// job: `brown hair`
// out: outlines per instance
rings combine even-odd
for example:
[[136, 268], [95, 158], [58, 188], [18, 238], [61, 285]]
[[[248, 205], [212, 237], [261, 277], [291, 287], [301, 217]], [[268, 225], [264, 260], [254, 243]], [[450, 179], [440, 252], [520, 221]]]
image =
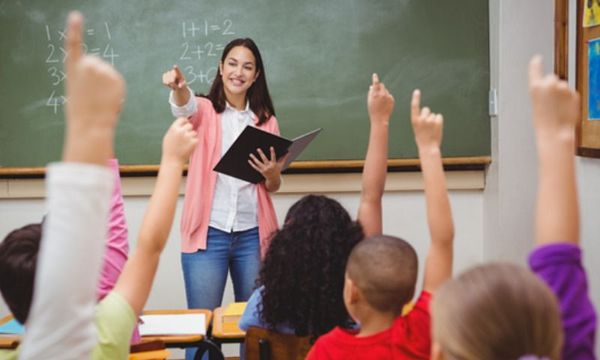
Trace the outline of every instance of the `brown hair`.
[[29, 312], [32, 300], [37, 260], [42, 233], [42, 228], [41, 224], [30, 224], [9, 233], [0, 245], [0, 292], [14, 317], [22, 324], [26, 322]]
[[494, 263], [474, 267], [442, 286], [436, 293], [432, 304], [433, 326], [433, 340], [438, 344], [447, 359], [475, 360], [480, 359], [516, 359], [525, 355], [532, 355], [554, 359], [560, 359], [563, 337], [557, 299], [548, 287], [530, 271], [520, 266], [504, 263]]
[[[258, 125], [261, 125], [269, 120], [271, 116], [275, 116], [275, 112], [267, 85], [265, 69], [259, 49], [253, 40], [249, 38], [239, 38], [231, 41], [227, 44], [223, 51], [220, 62], [223, 64], [229, 52], [236, 46], [241, 46], [250, 50], [255, 58], [258, 76], [248, 91], [246, 96], [251, 110], [255, 113], [258, 119]], [[213, 106], [217, 113], [222, 113], [226, 107], [226, 98], [220, 69], [218, 66], [217, 72], [208, 94], [197, 94], [195, 95], [205, 97], [212, 101]]]
[[366, 239], [355, 246], [349, 257], [346, 270], [348, 276], [363, 294], [368, 304], [376, 310], [383, 312], [392, 312], [400, 316], [403, 306], [411, 300], [414, 295], [418, 271], [418, 259], [414, 248], [407, 242], [399, 238], [385, 235], [379, 235]]

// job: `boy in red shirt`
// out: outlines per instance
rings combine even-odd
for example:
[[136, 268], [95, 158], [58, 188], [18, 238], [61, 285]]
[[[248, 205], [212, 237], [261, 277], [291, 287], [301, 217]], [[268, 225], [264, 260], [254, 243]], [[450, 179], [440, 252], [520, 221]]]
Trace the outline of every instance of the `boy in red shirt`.
[[418, 271], [418, 261], [416, 253], [410, 244], [399, 238], [381, 235], [369, 238], [356, 245], [348, 259], [344, 289], [344, 299], [347, 310], [360, 326], [358, 331], [349, 331], [338, 327], [319, 338], [306, 359], [429, 359], [431, 345], [429, 305], [432, 293], [452, 275], [454, 229], [440, 152], [443, 120], [442, 115], [431, 113], [427, 107], [420, 109], [420, 92], [415, 89], [411, 104], [411, 119], [419, 154], [424, 180], [431, 245], [426, 262], [423, 290], [411, 311], [406, 316], [401, 316], [402, 309], [414, 296]]

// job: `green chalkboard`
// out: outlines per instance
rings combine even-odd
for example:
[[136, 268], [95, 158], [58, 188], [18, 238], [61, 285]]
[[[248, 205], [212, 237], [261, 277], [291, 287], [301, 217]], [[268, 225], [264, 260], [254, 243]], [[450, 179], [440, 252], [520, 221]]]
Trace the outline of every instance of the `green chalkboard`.
[[490, 133], [487, 103], [489, 84], [489, 37], [488, 2], [480, 0], [441, 1], [437, 0], [261, 0], [245, 1], [223, 0], [110, 0], [92, 1], [4, 0], [0, 5], [0, 167], [37, 167], [59, 158], [63, 131], [63, 32], [66, 15], [70, 9], [80, 9], [86, 18], [85, 39], [87, 50], [113, 63], [126, 79], [128, 94], [117, 135], [116, 150], [122, 164], [158, 164], [161, 138], [172, 119], [167, 102], [168, 90], [161, 85], [161, 73], [175, 64], [179, 64], [195, 92], [206, 92], [214, 76], [221, 51], [227, 42], [237, 37], [252, 37], [260, 48], [265, 62], [267, 78], [283, 136], [291, 138], [318, 127], [325, 129], [299, 160], [347, 160], [364, 158], [368, 135], [366, 96], [372, 72], [377, 72], [396, 98], [396, 106], [391, 125], [390, 158], [413, 158], [417, 155], [408, 118], [410, 95], [415, 86], [423, 90], [423, 102], [446, 116], [444, 155], [450, 157], [490, 155]]

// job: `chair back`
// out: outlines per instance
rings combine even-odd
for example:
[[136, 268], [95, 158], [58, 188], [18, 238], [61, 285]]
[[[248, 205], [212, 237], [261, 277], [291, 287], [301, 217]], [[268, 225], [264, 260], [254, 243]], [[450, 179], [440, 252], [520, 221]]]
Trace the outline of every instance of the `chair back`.
[[256, 327], [250, 327], [246, 333], [245, 340], [245, 350], [246, 360], [303, 360], [309, 352], [311, 345], [308, 337], [299, 337], [294, 335], [284, 334]]

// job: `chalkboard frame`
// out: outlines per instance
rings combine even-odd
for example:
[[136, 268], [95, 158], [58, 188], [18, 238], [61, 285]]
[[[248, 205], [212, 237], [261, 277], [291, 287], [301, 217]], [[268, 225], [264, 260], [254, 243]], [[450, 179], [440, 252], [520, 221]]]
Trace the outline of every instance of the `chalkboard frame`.
[[[349, 173], [362, 171], [364, 164], [364, 160], [343, 160], [341, 161], [301, 161], [293, 162], [283, 174], [308, 173]], [[475, 157], [450, 157], [442, 159], [445, 170], [450, 171], [479, 170], [483, 171], [491, 164], [492, 160], [490, 156], [479, 156]], [[33, 178], [41, 178], [45, 176], [46, 171], [46, 167], [26, 167], [20, 168], [15, 167], [11, 168], [0, 168], [0, 179]], [[130, 177], [149, 176], [156, 176], [159, 169], [159, 165], [123, 165], [119, 167], [122, 176]], [[420, 161], [417, 159], [388, 159], [388, 171], [392, 172], [401, 171], [420, 171]], [[187, 165], [184, 170], [187, 174]]]

